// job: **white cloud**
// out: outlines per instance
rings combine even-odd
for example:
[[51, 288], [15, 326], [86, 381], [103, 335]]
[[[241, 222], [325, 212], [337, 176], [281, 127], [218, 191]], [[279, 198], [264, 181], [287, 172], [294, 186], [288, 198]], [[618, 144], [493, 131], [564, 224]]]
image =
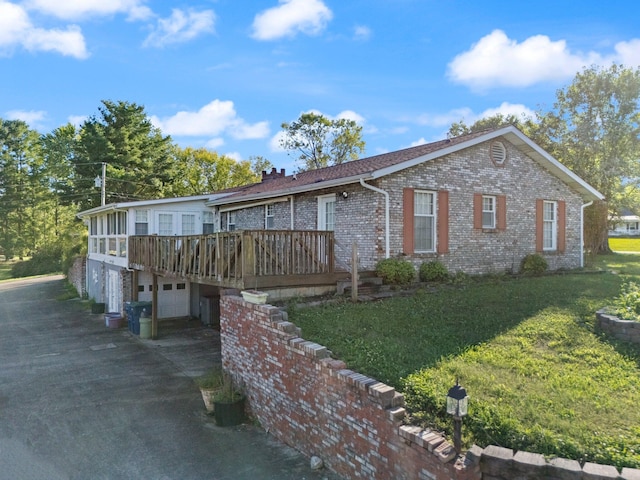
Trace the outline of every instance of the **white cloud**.
[[224, 153], [224, 156], [228, 157], [236, 161], [237, 162], [239, 162], [243, 160], [242, 155], [238, 152], [226, 152], [228, 153]]
[[520, 43], [511, 39], [501, 30], [495, 30], [482, 38], [467, 51], [456, 56], [448, 66], [448, 75], [453, 81], [478, 89], [502, 86], [513, 87], [525, 87], [541, 82], [564, 80], [572, 77], [585, 66], [602, 63], [604, 59], [600, 54], [593, 52], [582, 54], [571, 53], [564, 40], [554, 41], [543, 35], [532, 36]]
[[470, 108], [465, 107], [451, 110], [449, 112], [437, 114], [423, 114], [417, 117], [416, 121], [419, 125], [423, 125], [431, 127], [438, 127], [449, 126], [453, 123], [474, 115], [473, 114]]
[[232, 101], [226, 101], [214, 100], [197, 111], [181, 111], [170, 117], [165, 118], [151, 117], [153, 124], [159, 127], [165, 134], [180, 136], [210, 136], [217, 137], [223, 134], [227, 134], [237, 139], [247, 139], [266, 138], [269, 134], [269, 126], [267, 121], [249, 124], [237, 115]]
[[512, 115], [522, 118], [523, 117], [535, 117], [535, 112], [522, 104], [511, 104], [507, 102], [503, 102], [499, 107], [487, 109], [484, 111], [473, 120], [474, 121], [482, 118], [491, 117], [498, 114], [502, 114], [503, 116]]
[[159, 19], [156, 27], [152, 33], [146, 38], [143, 44], [145, 46], [161, 47], [169, 44], [186, 42], [201, 34], [214, 32], [214, 26], [216, 18], [215, 13], [211, 10], [206, 10], [198, 12], [191, 9], [185, 11], [178, 9], [173, 9], [170, 17], [163, 19]]
[[[535, 112], [529, 108], [522, 104], [512, 104], [504, 101], [502, 104], [496, 107], [486, 109], [480, 113], [475, 113], [471, 108], [465, 107], [454, 109], [444, 113], [436, 114], [424, 114], [417, 117], [414, 121], [417, 124], [436, 128], [449, 127], [454, 123], [462, 121], [469, 126], [481, 119], [493, 116], [497, 114], [502, 114], [503, 116], [514, 115], [520, 118], [525, 117], [535, 117]], [[405, 133], [402, 130], [398, 133]]]
[[20, 6], [0, 0], [0, 50], [6, 54], [11, 52], [14, 48], [19, 46], [30, 51], [54, 51], [66, 56], [70, 56], [81, 59], [88, 57], [84, 38], [79, 27], [72, 24], [64, 30], [54, 29], [48, 30], [35, 27], [31, 22], [26, 11]]
[[92, 16], [105, 16], [120, 13], [127, 14], [130, 20], [140, 20], [148, 18], [152, 15], [151, 10], [145, 6], [143, 1], [139, 0], [27, 0], [25, 3], [28, 8], [49, 15], [66, 20], [86, 18]]
[[410, 146], [413, 147], [426, 144], [427, 143], [428, 143], [426, 139], [423, 137], [421, 137], [421, 138], [413, 142], [411, 142]]
[[367, 40], [371, 37], [372, 33], [371, 29], [369, 27], [361, 25], [356, 25], [354, 28], [354, 38], [357, 40], [363, 41]]
[[80, 127], [88, 118], [87, 116], [81, 115], [72, 115], [68, 117], [68, 122], [75, 126], [76, 127]]
[[281, 142], [285, 137], [285, 135], [284, 131], [280, 130], [272, 137], [269, 143], [270, 151], [273, 152], [286, 152], [286, 150], [282, 147]]
[[626, 67], [635, 68], [640, 66], [640, 39], [633, 39], [627, 42], [620, 42], [615, 45], [617, 60]]
[[205, 143], [205, 147], [209, 149], [215, 150], [221, 146], [225, 144], [224, 139], [220, 138], [215, 138], [211, 139]]
[[268, 9], [256, 15], [254, 19], [252, 37], [258, 40], [272, 40], [284, 37], [292, 37], [299, 33], [310, 35], [319, 34], [331, 19], [333, 15], [330, 9], [320, 0], [279, 0], [279, 6]]
[[5, 113], [8, 120], [21, 120], [27, 123], [30, 127], [35, 128], [44, 120], [46, 116], [46, 112], [41, 110], [35, 111], [12, 110]]
[[365, 123], [365, 118], [360, 115], [357, 113], [351, 110], [345, 110], [336, 115], [335, 119], [342, 119], [351, 120], [361, 125]]

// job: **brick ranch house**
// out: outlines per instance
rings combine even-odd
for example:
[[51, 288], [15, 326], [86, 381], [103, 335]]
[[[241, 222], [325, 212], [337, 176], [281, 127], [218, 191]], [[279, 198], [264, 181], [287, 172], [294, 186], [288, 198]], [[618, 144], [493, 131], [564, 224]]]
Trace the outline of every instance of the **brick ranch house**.
[[[180, 286], [183, 291], [182, 308], [158, 312], [161, 318], [175, 313], [200, 315], [198, 299], [205, 293], [216, 295], [219, 288], [229, 287], [270, 289], [275, 296], [302, 284], [335, 288], [340, 272], [350, 271], [351, 245], [357, 242], [359, 270], [373, 270], [380, 259], [399, 256], [418, 266], [424, 261], [439, 260], [452, 272], [461, 271], [470, 274], [517, 272], [523, 257], [536, 251], [545, 257], [551, 269], [569, 269], [583, 266], [583, 209], [603, 196], [512, 126], [452, 138], [316, 170], [287, 175], [282, 171], [263, 172], [262, 182], [206, 196], [101, 206], [78, 214], [89, 226], [89, 258], [107, 272], [117, 256], [123, 294], [114, 303], [149, 294], [150, 276], [175, 285], [158, 289], [158, 305], [162, 311], [162, 298]], [[167, 213], [187, 209], [195, 216], [188, 230], [178, 228], [180, 216], [170, 217], [174, 229], [160, 227], [161, 222], [170, 223]], [[117, 291], [115, 273], [100, 280], [103, 289], [87, 287], [90, 297], [101, 298], [111, 281]], [[162, 239], [170, 260], [149, 257]], [[291, 266], [295, 251], [304, 253], [310, 260]], [[147, 231], [139, 230], [139, 216], [149, 221]], [[309, 232], [328, 234], [300, 241]], [[96, 267], [87, 275], [88, 283], [97, 276]], [[128, 275], [132, 272], [130, 292], [126, 293]], [[179, 259], [187, 254], [188, 263]]]

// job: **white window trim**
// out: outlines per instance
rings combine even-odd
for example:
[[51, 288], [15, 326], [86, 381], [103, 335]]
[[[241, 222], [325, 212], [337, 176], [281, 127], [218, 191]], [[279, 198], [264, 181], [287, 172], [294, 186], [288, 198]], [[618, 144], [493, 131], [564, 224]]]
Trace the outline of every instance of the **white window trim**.
[[[236, 211], [228, 211], [227, 214], [227, 231], [234, 231], [236, 227]], [[233, 222], [230, 221], [233, 216]], [[231, 228], [233, 225], [233, 229]]]
[[[482, 229], [496, 229], [496, 221], [497, 197], [490, 195], [482, 195]], [[492, 210], [485, 210], [485, 199], [491, 199], [492, 206]], [[491, 214], [491, 224], [486, 224], [484, 220], [486, 212]]]
[[[556, 251], [558, 247], [557, 239], [558, 235], [558, 203], [555, 201], [551, 201], [543, 200], [543, 251]], [[552, 205], [553, 219], [547, 220], [545, 215], [546, 211], [546, 207], [549, 205]], [[551, 245], [547, 246], [547, 241], [548, 239], [546, 233], [548, 230], [546, 225], [551, 225], [551, 231], [550, 235]]]
[[437, 192], [433, 191], [425, 190], [414, 190], [414, 203], [415, 201], [416, 194], [428, 194], [432, 196], [432, 203], [433, 207], [431, 215], [421, 214], [417, 214], [414, 208], [414, 230], [415, 228], [415, 217], [425, 217], [432, 218], [433, 225], [431, 243], [433, 247], [428, 250], [422, 250], [417, 248], [417, 243], [415, 237], [415, 229], [414, 232], [414, 237], [415, 253], [432, 253], [436, 252], [437, 247], [436, 243], [437, 239], [437, 207], [438, 209], [437, 201], [438, 197]]
[[[275, 218], [274, 211], [275, 213], [275, 208], [273, 203], [269, 204], [265, 204], [265, 215], [264, 228], [268, 230], [269, 229], [273, 229], [275, 225]], [[272, 224], [273, 225], [269, 226], [269, 221], [271, 219]]]

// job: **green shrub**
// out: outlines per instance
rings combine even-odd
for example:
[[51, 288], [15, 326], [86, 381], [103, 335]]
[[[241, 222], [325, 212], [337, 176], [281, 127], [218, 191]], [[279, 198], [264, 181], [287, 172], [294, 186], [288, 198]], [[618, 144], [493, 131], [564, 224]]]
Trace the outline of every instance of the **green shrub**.
[[621, 294], [613, 301], [613, 314], [622, 319], [629, 320], [640, 321], [640, 285], [634, 282], [626, 282], [621, 287]]
[[15, 263], [11, 270], [11, 275], [15, 278], [39, 275], [60, 272], [62, 268], [61, 262], [63, 254], [62, 248], [55, 246], [42, 249], [34, 253], [32, 257], [28, 260]]
[[546, 271], [548, 267], [546, 260], [541, 255], [536, 253], [537, 254], [529, 254], [524, 257], [521, 263], [521, 272], [528, 274], [533, 274], [535, 275], [540, 274]]
[[393, 285], [405, 285], [411, 283], [415, 277], [416, 272], [414, 266], [408, 261], [396, 258], [388, 258], [378, 262], [375, 270], [377, 275], [381, 277], [385, 283]]
[[430, 262], [424, 262], [420, 265], [419, 272], [419, 277], [421, 281], [426, 282], [443, 282], [449, 280], [449, 273], [446, 267], [441, 262], [437, 261], [432, 261]]

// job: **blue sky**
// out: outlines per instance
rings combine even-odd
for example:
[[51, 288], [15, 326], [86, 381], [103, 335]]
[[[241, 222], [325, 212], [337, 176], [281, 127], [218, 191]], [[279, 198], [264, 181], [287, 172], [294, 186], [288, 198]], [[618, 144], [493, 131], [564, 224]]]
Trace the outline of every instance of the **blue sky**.
[[69, 122], [77, 124], [97, 113], [102, 99], [142, 104], [155, 124], [182, 146], [205, 147], [238, 159], [261, 155], [291, 173], [295, 161], [279, 148], [278, 140], [282, 122], [292, 122], [303, 112], [315, 111], [332, 118], [344, 117], [356, 120], [363, 128], [367, 156], [444, 138], [451, 123], [463, 119], [469, 124], [481, 117], [499, 112], [521, 114], [552, 107], [556, 90], [567, 85], [584, 66], [620, 63], [633, 68], [640, 66], [640, 2], [628, 0], [565, 2], [539, 0], [535, 2], [425, 0], [213, 0], [174, 2], [153, 0], [0, 0], [0, 118], [24, 120], [43, 134]]

